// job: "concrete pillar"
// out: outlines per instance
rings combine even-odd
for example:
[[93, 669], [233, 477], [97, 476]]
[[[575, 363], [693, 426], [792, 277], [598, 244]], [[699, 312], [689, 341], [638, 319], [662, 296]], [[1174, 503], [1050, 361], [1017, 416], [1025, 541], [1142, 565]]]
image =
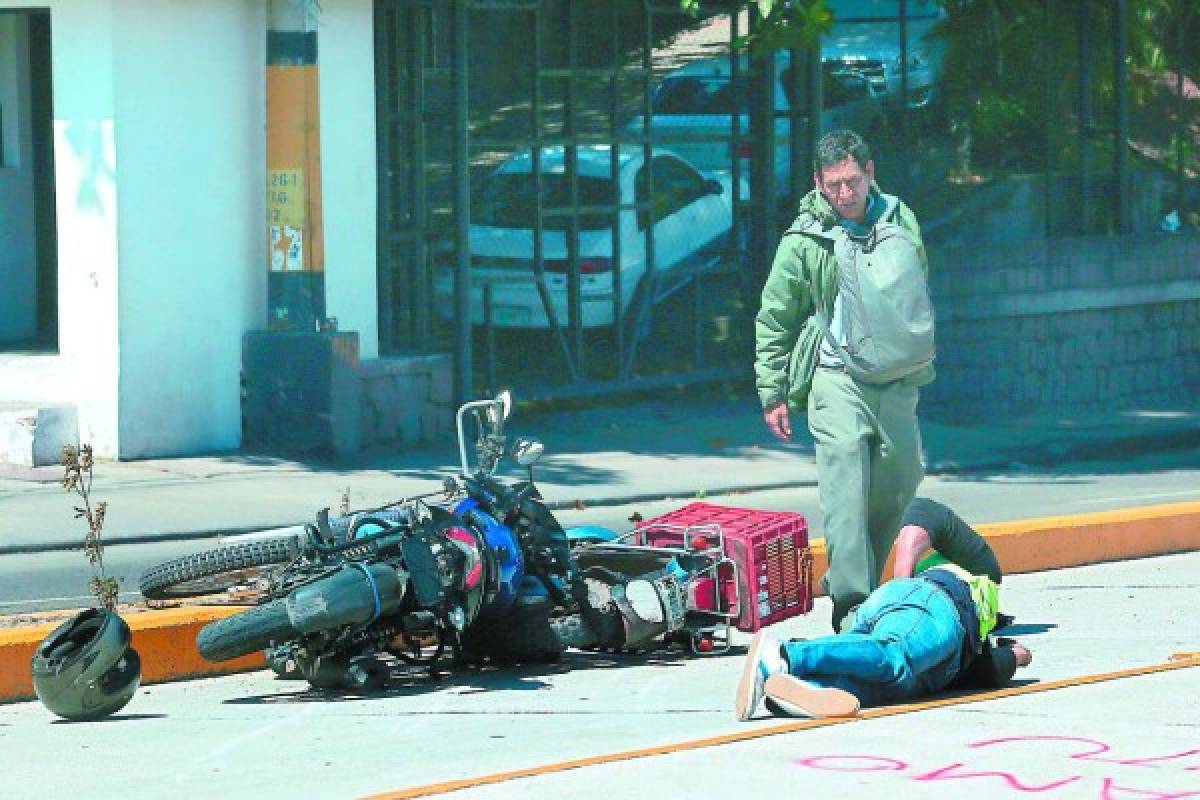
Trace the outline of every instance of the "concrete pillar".
[[269, 251], [268, 329], [288, 331], [316, 331], [326, 324], [320, 149], [320, 126], [316, 20], [317, 4], [312, 0], [270, 0], [268, 14], [266, 82], [267, 110], [267, 195]]

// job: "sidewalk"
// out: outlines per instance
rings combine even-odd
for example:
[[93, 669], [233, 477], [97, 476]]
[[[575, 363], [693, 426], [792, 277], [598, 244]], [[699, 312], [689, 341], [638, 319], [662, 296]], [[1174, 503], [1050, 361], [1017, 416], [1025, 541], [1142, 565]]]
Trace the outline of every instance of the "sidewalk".
[[[776, 443], [766, 430], [753, 398], [718, 400], [706, 398], [690, 402], [649, 401], [625, 406], [531, 414], [518, 406], [509, 424], [509, 434], [534, 436], [545, 442], [546, 454], [535, 475], [546, 499], [556, 508], [607, 505], [675, 497], [716, 496], [727, 492], [816, 485], [812, 443], [802, 419], [795, 420], [796, 440], [788, 444]], [[237, 453], [200, 457], [97, 464], [93, 496], [110, 504], [104, 534], [109, 543], [189, 538], [205, 534], [274, 528], [309, 521], [320, 507], [339, 507], [347, 491], [350, 507], [367, 507], [438, 489], [441, 479], [458, 471], [457, 443], [449, 439], [427, 448], [401, 453], [376, 450], [342, 462], [307, 462]], [[1042, 418], [974, 427], [921, 423], [928, 474], [1005, 473], [1036, 470], [1055, 471], [1080, 462], [1118, 462], [1132, 454], [1200, 447], [1200, 408], [1182, 407], [1102, 416]], [[34, 552], [78, 546], [72, 499], [61, 489], [59, 468], [26, 469], [0, 465], [0, 553]], [[506, 473], [516, 475], [516, 466], [505, 461]]]

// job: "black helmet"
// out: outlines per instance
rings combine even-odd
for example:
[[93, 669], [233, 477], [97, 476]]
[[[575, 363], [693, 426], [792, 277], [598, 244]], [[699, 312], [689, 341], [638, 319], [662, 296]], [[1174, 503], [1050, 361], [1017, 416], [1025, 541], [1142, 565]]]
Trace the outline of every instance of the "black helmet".
[[49, 710], [64, 718], [81, 721], [99, 719], [120, 710], [127, 704], [139, 686], [141, 667], [140, 657], [130, 646], [131, 632], [125, 621], [113, 611], [93, 608], [81, 612], [48, 635], [37, 648], [32, 661], [33, 683], [37, 696]]

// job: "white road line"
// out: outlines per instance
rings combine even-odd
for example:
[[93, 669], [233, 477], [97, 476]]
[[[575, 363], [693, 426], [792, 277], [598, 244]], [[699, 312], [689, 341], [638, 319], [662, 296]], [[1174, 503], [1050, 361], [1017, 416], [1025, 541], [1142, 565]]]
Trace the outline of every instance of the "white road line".
[[[94, 605], [96, 601], [94, 595], [87, 595], [43, 598], [27, 598], [22, 600], [6, 601], [0, 601], [0, 609], [12, 607], [22, 607], [16, 613], [33, 613], [62, 610], [67, 610]], [[129, 591], [119, 593], [117, 602], [134, 602], [141, 599], [141, 592]], [[41, 603], [67, 603], [50, 608], [42, 607]], [[29, 606], [38, 606], [33, 609]]]
[[1077, 505], [1100, 504], [1114, 502], [1121, 502], [1133, 500], [1159, 499], [1172, 497], [1191, 496], [1200, 497], [1200, 488], [1191, 490], [1182, 490], [1170, 492], [1160, 492], [1135, 495], [1115, 496], [1103, 498], [1094, 498], [1071, 501]]

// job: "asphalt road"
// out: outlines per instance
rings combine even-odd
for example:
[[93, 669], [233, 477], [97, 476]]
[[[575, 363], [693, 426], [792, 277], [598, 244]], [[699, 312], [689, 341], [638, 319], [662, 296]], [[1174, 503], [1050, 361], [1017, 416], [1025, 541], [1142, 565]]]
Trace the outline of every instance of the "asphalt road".
[[[939, 477], [927, 477], [919, 491], [951, 506], [970, 522], [980, 523], [1150, 505], [1200, 499], [1200, 467], [1193, 452], [1162, 455], [1148, 454], [1138, 459], [1109, 464], [1100, 462], [1064, 466], [1050, 471], [1016, 469], [1002, 475]], [[83, 606], [90, 602], [85, 590], [91, 569], [81, 551], [0, 556], [0, 614]], [[181, 542], [111, 545], [104, 551], [107, 571], [121, 580], [123, 603], [140, 599], [137, 588], [141, 571], [164, 560], [217, 545], [213, 538]], [[811, 537], [820, 537], [821, 524], [816, 488], [799, 488], [705, 497], [707, 502], [771, 510], [799, 510], [807, 516]], [[619, 530], [629, 530], [634, 511], [646, 519], [673, 510], [696, 498], [682, 497], [658, 501], [557, 512], [562, 525], [598, 524]]]

